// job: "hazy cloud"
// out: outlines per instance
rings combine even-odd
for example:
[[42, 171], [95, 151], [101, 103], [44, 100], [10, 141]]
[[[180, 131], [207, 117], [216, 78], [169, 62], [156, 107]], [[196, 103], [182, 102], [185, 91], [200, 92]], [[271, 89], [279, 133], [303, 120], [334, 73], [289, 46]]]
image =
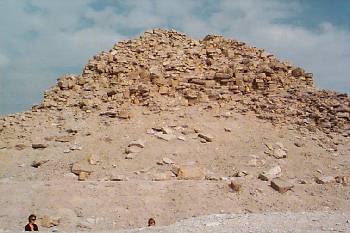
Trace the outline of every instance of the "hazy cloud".
[[9, 59], [4, 54], [0, 54], [0, 67], [4, 67], [8, 65], [9, 63]]

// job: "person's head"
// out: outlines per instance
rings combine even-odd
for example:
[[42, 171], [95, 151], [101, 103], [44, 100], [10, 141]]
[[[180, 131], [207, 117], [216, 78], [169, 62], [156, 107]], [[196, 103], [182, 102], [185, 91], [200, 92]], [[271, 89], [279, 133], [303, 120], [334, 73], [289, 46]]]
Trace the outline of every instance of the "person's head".
[[148, 226], [155, 226], [155, 220], [152, 218], [151, 217], [148, 221]]
[[28, 218], [29, 223], [34, 223], [36, 219], [36, 216], [33, 214], [31, 214]]

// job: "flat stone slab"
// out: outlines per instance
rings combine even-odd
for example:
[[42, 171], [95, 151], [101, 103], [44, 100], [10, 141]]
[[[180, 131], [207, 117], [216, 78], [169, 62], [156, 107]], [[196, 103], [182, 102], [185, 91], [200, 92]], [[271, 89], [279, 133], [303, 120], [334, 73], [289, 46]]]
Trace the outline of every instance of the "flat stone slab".
[[315, 179], [316, 183], [321, 184], [334, 183], [336, 182], [336, 178], [332, 176], [323, 176], [321, 177], [316, 177]]
[[32, 143], [32, 148], [35, 149], [43, 149], [48, 147], [48, 145], [47, 144], [39, 143], [34, 143], [33, 145]]
[[214, 139], [214, 137], [212, 135], [204, 133], [200, 133], [199, 132], [198, 137], [203, 139], [208, 142], [212, 142]]
[[77, 175], [78, 175], [82, 172], [87, 173], [89, 174], [93, 172], [93, 170], [90, 164], [86, 161], [82, 160], [82, 161], [77, 162], [72, 165], [71, 172]]
[[281, 193], [284, 193], [288, 191], [289, 190], [291, 190], [294, 186], [293, 184], [289, 183], [289, 182], [279, 178], [272, 180], [271, 183], [271, 187], [277, 191]]
[[267, 181], [272, 179], [277, 178], [281, 176], [282, 171], [280, 166], [275, 166], [270, 169], [261, 173], [262, 174], [259, 174], [258, 178], [264, 181]]
[[197, 166], [187, 165], [183, 165], [185, 166], [180, 166], [177, 168], [173, 169], [174, 174], [176, 175], [178, 179], [185, 180], [201, 180], [205, 179], [205, 173], [203, 169]]

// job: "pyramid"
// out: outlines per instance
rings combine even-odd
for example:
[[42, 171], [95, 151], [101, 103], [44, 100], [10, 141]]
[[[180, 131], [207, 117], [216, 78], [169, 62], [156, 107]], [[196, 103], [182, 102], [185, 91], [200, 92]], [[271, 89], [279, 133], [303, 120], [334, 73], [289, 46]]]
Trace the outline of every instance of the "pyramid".
[[228, 103], [232, 101], [239, 102], [233, 106], [241, 112], [253, 111], [259, 118], [269, 120], [275, 123], [291, 123], [311, 129], [318, 128], [325, 132], [337, 132], [349, 135], [350, 103], [348, 95], [327, 91], [319, 91], [313, 85], [313, 74], [306, 72], [302, 68], [293, 66], [290, 62], [278, 60], [275, 56], [262, 49], [250, 46], [245, 43], [215, 35], [208, 35], [201, 41], [194, 40], [183, 34], [173, 30], [154, 29], [146, 32], [138, 38], [119, 42], [108, 52], [103, 52], [93, 57], [86, 65], [80, 75], [65, 75], [59, 78], [57, 84], [45, 93], [43, 102], [33, 107], [34, 111], [48, 110], [61, 111], [68, 108], [79, 109], [87, 113], [98, 111], [103, 115], [128, 117], [126, 109], [133, 105], [143, 105], [155, 110], [206, 103]]

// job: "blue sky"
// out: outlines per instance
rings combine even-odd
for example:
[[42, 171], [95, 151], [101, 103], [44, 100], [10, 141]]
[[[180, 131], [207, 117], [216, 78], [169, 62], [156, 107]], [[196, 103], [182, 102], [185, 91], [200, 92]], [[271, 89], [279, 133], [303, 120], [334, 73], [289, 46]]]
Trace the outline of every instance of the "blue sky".
[[147, 29], [158, 27], [174, 28], [198, 39], [213, 33], [240, 40], [265, 49], [275, 54], [282, 60], [289, 60], [314, 74], [317, 87], [350, 93], [350, 0], [297, 0], [293, 1], [277, 0], [138, 0], [131, 1], [105, 0], [62, 0], [58, 1], [42, 0], [0, 0], [0, 115], [24, 110], [41, 101], [43, 91], [54, 85], [59, 76], [68, 73], [79, 73], [87, 62], [94, 54], [112, 47], [114, 43], [120, 40], [135, 37]]

